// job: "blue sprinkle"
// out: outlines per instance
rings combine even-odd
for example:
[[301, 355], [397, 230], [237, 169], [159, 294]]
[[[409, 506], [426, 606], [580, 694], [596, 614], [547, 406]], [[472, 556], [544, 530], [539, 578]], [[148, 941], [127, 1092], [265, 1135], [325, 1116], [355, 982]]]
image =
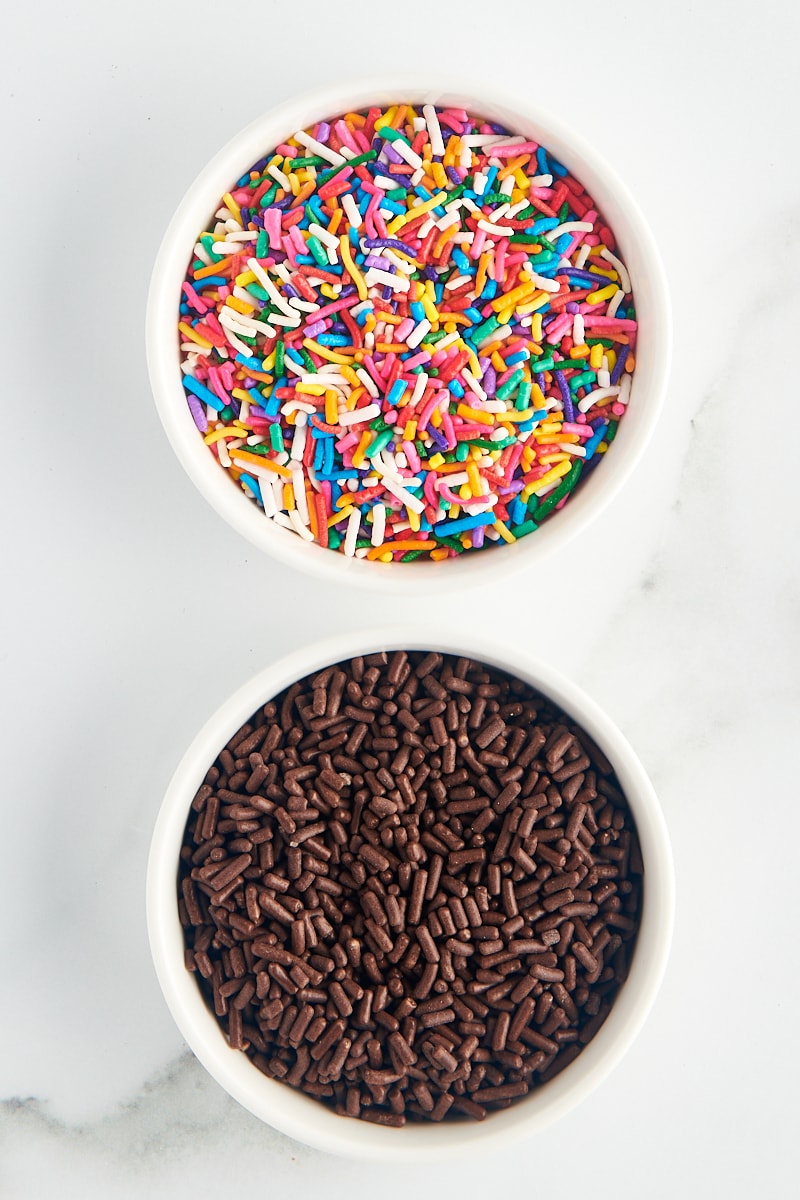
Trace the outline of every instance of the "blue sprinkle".
[[235, 361], [249, 369], [260, 372], [264, 372], [263, 360], [256, 357], [246, 356], [241, 353], [237, 353]]
[[185, 388], [218, 412], [224, 408], [225, 404], [209, 389], [189, 375], [183, 375], [183, 384]]
[[240, 476], [240, 480], [245, 482], [254, 495], [257, 502], [263, 507], [263, 501], [259, 484], [252, 476], [246, 473], [242, 473]]
[[465, 388], [456, 380], [451, 380], [448, 384], [448, 390], [455, 396], [460, 399], [465, 395]]
[[484, 513], [439, 523], [432, 527], [437, 536], [451, 536], [481, 526], [487, 526], [495, 523], [495, 516], [491, 513]]
[[397, 379], [392, 386], [387, 396], [387, 407], [390, 409], [395, 408], [405, 394], [408, 385], [406, 381], [401, 379]]

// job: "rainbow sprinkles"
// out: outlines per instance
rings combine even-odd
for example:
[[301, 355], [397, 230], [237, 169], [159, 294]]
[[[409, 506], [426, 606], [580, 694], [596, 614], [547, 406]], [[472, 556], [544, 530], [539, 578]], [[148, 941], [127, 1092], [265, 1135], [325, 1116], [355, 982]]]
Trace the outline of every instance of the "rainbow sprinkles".
[[580, 182], [542, 146], [460, 109], [402, 105], [345, 115], [297, 133], [256, 164], [223, 196], [210, 228], [200, 235], [181, 292], [179, 330], [185, 400], [211, 454], [270, 520], [308, 541], [351, 556], [383, 561], [439, 560], [528, 536], [562, 507], [606, 455], [630, 398], [637, 328], [630, 278], [610, 230]]

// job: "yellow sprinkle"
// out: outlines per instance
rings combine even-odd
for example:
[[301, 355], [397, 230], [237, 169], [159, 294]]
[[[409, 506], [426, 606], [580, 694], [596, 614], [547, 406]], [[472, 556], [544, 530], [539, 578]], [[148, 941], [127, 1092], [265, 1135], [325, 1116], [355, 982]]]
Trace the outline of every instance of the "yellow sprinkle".
[[523, 502], [527, 501], [533, 493], [553, 483], [567, 473], [571, 469], [570, 462], [570, 456], [564, 455], [566, 461], [560, 462], [539, 479], [534, 481], [528, 485], [519, 493], [520, 497]]
[[421, 298], [421, 302], [427, 318], [435, 330], [439, 322], [439, 315], [434, 302], [426, 291]]
[[346, 408], [350, 411], [354, 410], [361, 398], [365, 395], [366, 389], [359, 384], [349, 395], [346, 400]]
[[431, 551], [430, 556], [431, 560], [436, 561], [442, 561], [450, 556], [447, 547], [439, 547]]
[[495, 522], [493, 527], [498, 531], [502, 539], [507, 543], [513, 543], [517, 540], [507, 527], [502, 521], [499, 520]]
[[252, 403], [252, 398], [248, 392], [240, 388], [232, 388], [232, 396], [249, 404]]
[[333, 300], [337, 300], [339, 297], [337, 293], [333, 290], [333, 286], [326, 282], [321, 282], [319, 290], [326, 298]]
[[461, 506], [457, 504], [452, 504], [448, 512], [448, 519], [454, 519], [460, 515], [461, 510]]
[[609, 373], [613, 371], [617, 361], [617, 355], [614, 349], [608, 348], [610, 349], [606, 349], [605, 356], [607, 360]]
[[338, 395], [335, 389], [330, 388], [325, 391], [325, 419], [328, 424], [335, 425], [338, 420]]
[[344, 235], [339, 240], [342, 260], [346, 269], [350, 275], [357, 288], [359, 297], [361, 301], [368, 299], [368, 290], [363, 276], [354, 263], [350, 251], [350, 244], [348, 236]]
[[416, 206], [406, 213], [400, 214], [386, 227], [390, 237], [398, 230], [410, 221], [422, 214], [427, 212], [434, 208], [444, 204], [447, 199], [447, 193], [440, 191], [434, 194], [430, 199]]
[[360, 468], [363, 464], [365, 453], [371, 442], [373, 436], [372, 431], [366, 430], [362, 434], [357, 448], [352, 457], [352, 463], [355, 468]]
[[534, 416], [535, 408], [528, 408], [524, 410], [508, 410], [505, 412], [497, 415], [497, 420], [503, 423], [520, 423], [529, 420]]
[[499, 312], [506, 307], [511, 306], [513, 307], [527, 299], [536, 289], [535, 283], [528, 283], [515, 288], [510, 292], [491, 302], [491, 307], [494, 312]]
[[482, 495], [482, 490], [480, 474], [474, 461], [470, 461], [465, 464], [466, 471], [469, 481], [472, 495], [476, 497]]
[[514, 173], [514, 178], [519, 190], [526, 193], [530, 188], [531, 184], [531, 179], [527, 176], [522, 168], [518, 168]]
[[459, 488], [459, 498], [465, 502], [468, 502], [473, 499], [473, 494], [472, 490], [468, 484], [462, 484]]
[[226, 192], [223, 196], [223, 202], [224, 204], [240, 224], [242, 223], [241, 212], [239, 206], [230, 194]]
[[252, 271], [248, 269], [235, 277], [235, 283], [239, 286], [244, 287], [251, 283], [256, 282], [256, 277]]
[[599, 304], [612, 297], [618, 289], [613, 285], [608, 286], [586, 296], [586, 303], [594, 305]]
[[328, 347], [322, 346], [310, 338], [303, 339], [303, 346], [331, 362], [338, 364], [348, 365], [352, 363], [352, 356], [346, 356], [336, 353]]
[[241, 300], [237, 297], [231, 295], [226, 298], [225, 305], [244, 315], [248, 315], [253, 312], [255, 306], [247, 303]]
[[296, 385], [296, 392], [303, 394], [307, 394], [315, 396], [322, 396], [326, 394], [326, 390], [324, 386], [299, 382]]
[[608, 448], [608, 442], [602, 441], [598, 444], [597, 451], [600, 453], [604, 453]]
[[541, 455], [539, 461], [543, 464], [558, 463], [562, 463], [570, 459], [570, 454], [558, 452], [553, 454]]
[[359, 380], [352, 366], [343, 364], [341, 374], [354, 389], [360, 386]]
[[327, 521], [328, 529], [349, 517], [354, 510], [347, 497], [338, 498], [343, 502], [343, 506], [339, 512], [333, 514]]
[[416, 419], [410, 419], [406, 424], [403, 434], [403, 440], [413, 442], [416, 435], [417, 427], [417, 423]]
[[433, 177], [433, 181], [438, 188], [447, 188], [448, 184], [448, 179], [443, 164], [438, 162], [431, 162], [430, 172]]
[[541, 341], [542, 335], [542, 313], [535, 313], [532, 317], [531, 328], [530, 326], [531, 338], [536, 342]]
[[212, 343], [197, 333], [191, 326], [183, 322], [179, 322], [179, 330], [192, 341], [204, 347], [210, 348]]
[[293, 511], [295, 507], [294, 487], [289, 483], [285, 483], [283, 489], [283, 507], [289, 512]]
[[419, 532], [421, 525], [421, 521], [420, 514], [412, 510], [408, 510], [408, 520], [410, 527], [413, 532]]
[[481, 410], [475, 409], [468, 405], [459, 402], [457, 409], [457, 414], [467, 420], [489, 426], [495, 425], [495, 414]]
[[504, 360], [498, 350], [493, 350], [490, 357], [492, 364], [497, 372], [503, 374], [506, 370], [506, 365]]
[[232, 438], [241, 437], [243, 433], [242, 429], [238, 429], [231, 427], [223, 427], [212, 431], [204, 435], [204, 442], [209, 445], [224, 438]]
[[484, 288], [491, 259], [491, 255], [488, 251], [480, 255], [478, 270], [476, 275], [475, 290], [475, 295], [480, 295]]
[[599, 343], [591, 347], [589, 358], [590, 367], [594, 370], [598, 370], [602, 367], [603, 347]]

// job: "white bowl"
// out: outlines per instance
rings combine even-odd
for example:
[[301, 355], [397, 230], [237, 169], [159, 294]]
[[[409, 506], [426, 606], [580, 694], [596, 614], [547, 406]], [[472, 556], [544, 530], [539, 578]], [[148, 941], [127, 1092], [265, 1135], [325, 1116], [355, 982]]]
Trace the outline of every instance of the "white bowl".
[[[599, 516], [637, 465], [655, 428], [666, 386], [671, 352], [671, 313], [664, 271], [653, 237], [633, 198], [605, 161], [582, 137], [523, 97], [462, 81], [442, 82], [422, 83], [418, 77], [393, 76], [318, 89], [284, 103], [253, 122], [217, 153], [191, 186], [172, 219], [157, 256], [150, 287], [146, 323], [147, 356], [152, 387], [163, 426], [182, 465], [207, 501], [243, 536], [284, 563], [326, 579], [389, 591], [428, 590], [485, 583], [540, 561], [544, 555], [569, 540]], [[614, 233], [631, 276], [640, 327], [630, 405], [607, 457], [559, 513], [513, 545], [495, 547], [485, 553], [467, 553], [441, 563], [386, 564], [353, 559], [310, 542], [268, 520], [220, 468], [200, 436], [189, 411], [181, 383], [180, 356], [176, 325], [181, 287], [196, 238], [216, 208], [223, 193], [264, 154], [299, 129], [348, 110], [387, 105], [400, 101], [462, 106], [540, 142], [554, 153], [589, 191]]]
[[[231, 1095], [260, 1119], [298, 1140], [328, 1152], [363, 1159], [401, 1158], [428, 1161], [479, 1150], [489, 1151], [534, 1134], [585, 1098], [607, 1075], [634, 1041], [655, 998], [666, 964], [673, 926], [674, 892], [672, 857], [667, 831], [654, 790], [632, 748], [607, 715], [577, 687], [552, 668], [522, 652], [512, 651], [485, 637], [429, 630], [422, 637], [411, 628], [394, 627], [342, 635], [305, 647], [264, 670], [227, 700], [203, 727], [184, 756], [166, 793], [153, 834], [147, 877], [147, 917], [151, 949], [160, 985], [184, 1038], [208, 1071]], [[328, 665], [361, 654], [400, 648], [441, 651], [482, 660], [526, 681], [568, 712], [598, 744], [614, 767], [636, 822], [644, 866], [643, 914], [628, 976], [598, 1034], [563, 1072], [508, 1109], [490, 1114], [482, 1123], [458, 1122], [387, 1128], [335, 1114], [322, 1103], [263, 1075], [243, 1052], [231, 1048], [191, 973], [184, 967], [184, 939], [178, 912], [177, 881], [179, 855], [190, 805], [206, 773], [227, 741], [258, 708], [293, 682]]]

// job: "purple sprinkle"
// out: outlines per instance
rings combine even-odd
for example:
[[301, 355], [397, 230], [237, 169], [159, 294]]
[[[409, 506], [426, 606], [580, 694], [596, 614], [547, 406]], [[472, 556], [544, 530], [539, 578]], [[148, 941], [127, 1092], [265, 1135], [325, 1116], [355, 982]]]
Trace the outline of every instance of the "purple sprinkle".
[[485, 526], [479, 526], [471, 530], [472, 536], [472, 548], [477, 549], [482, 548], [484, 543], [485, 530]]
[[382, 288], [382, 300], [387, 301], [391, 299], [393, 295], [393, 289], [387, 285]]
[[371, 267], [388, 271], [394, 274], [397, 274], [397, 268], [389, 260], [377, 255], [370, 254], [365, 259], [363, 264], [367, 267]]
[[567, 303], [566, 307], [566, 311], [572, 314], [577, 314], [580, 310], [580, 306], [572, 301]]
[[330, 135], [330, 125], [326, 122], [323, 121], [318, 124], [316, 135], [316, 140], [323, 143], [327, 142]]
[[387, 248], [399, 251], [408, 255], [413, 258], [416, 253], [412, 247], [405, 243], [397, 239], [389, 238], [368, 238], [364, 240], [367, 248]]
[[554, 377], [557, 383], [562, 398], [564, 414], [568, 422], [574, 422], [575, 412], [569, 386], [562, 370], [554, 370]]
[[488, 397], [493, 397], [496, 393], [496, 369], [490, 364], [483, 373], [482, 385]]
[[402, 164], [404, 161], [402, 157], [389, 142], [385, 142], [382, 148], [382, 152], [388, 161], [395, 164]]
[[324, 320], [315, 322], [314, 324], [305, 326], [305, 330], [306, 336], [313, 338], [326, 331], [326, 324]]
[[453, 167], [448, 166], [445, 170], [448, 177], [455, 186], [460, 186], [463, 176]]
[[478, 360], [482, 375], [485, 374], [491, 363], [491, 359], [486, 356], [481, 356]]
[[621, 378], [630, 349], [628, 345], [622, 344], [619, 350], [618, 357], [613, 370], [610, 375], [610, 382], [611, 386], [617, 386]]
[[290, 297], [294, 298], [298, 298], [299, 294], [290, 284], [284, 284], [284, 290]]
[[594, 288], [603, 280], [602, 276], [577, 268], [568, 267], [559, 270], [558, 274], [565, 274], [577, 280], [591, 283]]
[[208, 424], [204, 408], [198, 399], [192, 393], [187, 392], [186, 397], [189, 408], [194, 421], [197, 427], [202, 433], [206, 433], [208, 429]]

